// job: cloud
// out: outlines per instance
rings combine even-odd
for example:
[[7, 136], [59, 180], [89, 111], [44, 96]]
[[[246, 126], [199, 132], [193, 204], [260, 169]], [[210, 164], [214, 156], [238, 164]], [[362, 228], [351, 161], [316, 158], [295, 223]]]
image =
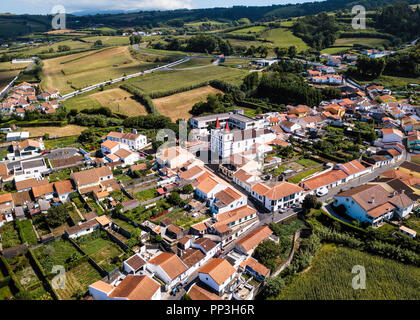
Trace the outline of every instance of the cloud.
[[50, 6], [50, 10], [56, 5], [63, 5], [67, 12], [72, 12], [88, 10], [106, 11], [109, 10], [122, 10], [126, 11], [131, 10], [170, 10], [183, 8], [192, 9], [193, 7], [193, 0], [69, 0], [15, 0], [16, 2], [29, 9], [27, 6], [32, 7], [41, 7], [46, 9]]

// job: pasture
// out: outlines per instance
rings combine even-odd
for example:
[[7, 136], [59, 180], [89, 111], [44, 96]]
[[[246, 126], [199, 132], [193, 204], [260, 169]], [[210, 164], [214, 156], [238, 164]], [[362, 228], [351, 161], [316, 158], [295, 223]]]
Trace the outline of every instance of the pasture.
[[237, 30], [236, 30], [229, 32], [232, 34], [246, 35], [247, 34], [257, 34], [262, 32], [266, 30], [266, 27], [264, 26], [252, 26], [254, 27], [249, 27]]
[[129, 81], [132, 84], [149, 94], [154, 93], [180, 89], [180, 88], [192, 86], [208, 81], [217, 79], [227, 81], [236, 84], [241, 83], [247, 72], [242, 70], [218, 66], [211, 66], [204, 69], [200, 69], [179, 71], [166, 71], [149, 74]]
[[113, 112], [123, 114], [129, 116], [133, 116], [146, 115], [147, 112], [144, 106], [140, 103], [133, 99], [131, 94], [119, 88], [113, 88], [113, 89], [97, 92], [92, 94], [89, 98], [96, 100], [101, 106], [107, 107]]
[[[281, 300], [395, 300], [399, 299], [404, 300], [420, 299], [420, 292], [418, 289], [420, 285], [420, 269], [413, 266], [408, 266], [392, 260], [379, 257], [355, 250], [343, 247], [337, 247], [334, 245], [325, 245], [318, 252], [312, 263], [312, 267], [299, 275], [280, 294], [276, 299]], [[366, 273], [366, 290], [354, 290], [352, 286], [352, 280], [355, 275], [351, 272], [354, 265], [360, 265], [365, 267]]]
[[45, 134], [49, 134], [50, 137], [59, 137], [57, 138], [64, 137], [78, 135], [84, 130], [87, 128], [81, 126], [75, 125], [66, 125], [68, 126], [60, 127], [54, 127], [50, 126], [40, 127], [29, 127], [21, 128], [21, 131], [27, 131], [30, 133], [30, 137], [41, 137]]
[[379, 38], [340, 38], [335, 41], [334, 46], [353, 46], [356, 44], [358, 44], [370, 47], [374, 47], [382, 45], [389, 42], [388, 40]]
[[130, 44], [129, 37], [125, 36], [93, 36], [91, 37], [86, 37], [82, 39], [84, 40], [93, 43], [98, 40], [101, 40], [103, 45], [120, 46], [128, 45]]
[[307, 50], [308, 48], [307, 44], [301, 39], [293, 35], [292, 31], [286, 28], [275, 28], [277, 29], [272, 29], [265, 31], [261, 34], [261, 37], [268, 40], [273, 42], [273, 47], [285, 47], [296, 46], [297, 50], [300, 51]]
[[209, 86], [203, 87], [192, 90], [153, 100], [154, 104], [157, 109], [161, 114], [170, 118], [174, 121], [178, 119], [188, 119], [192, 116], [189, 112], [194, 105], [199, 102], [204, 101], [209, 94], [223, 93], [221, 91]]
[[43, 74], [41, 84], [42, 88], [54, 88], [59, 89], [61, 94], [65, 94], [87, 86], [134, 73], [150, 68], [150, 63], [146, 63], [132, 58], [127, 47], [115, 47], [104, 49], [93, 52], [76, 54], [50, 59], [44, 61]]

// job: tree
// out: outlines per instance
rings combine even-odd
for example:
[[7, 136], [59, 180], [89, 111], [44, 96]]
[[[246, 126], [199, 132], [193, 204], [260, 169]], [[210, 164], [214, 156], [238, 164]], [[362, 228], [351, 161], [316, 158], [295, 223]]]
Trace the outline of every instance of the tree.
[[264, 240], [263, 242], [258, 245], [253, 254], [253, 257], [264, 265], [269, 268], [273, 271], [275, 270], [277, 266], [276, 259], [281, 255], [283, 250], [282, 249], [278, 244], [270, 240]]
[[171, 205], [178, 206], [181, 202], [182, 200], [179, 193], [177, 192], [172, 192], [168, 197], [167, 199], [168, 203], [173, 204]]
[[296, 57], [297, 53], [297, 48], [294, 46], [290, 46], [288, 49], [288, 56], [292, 59]]
[[274, 50], [274, 51], [278, 59], [281, 59], [285, 57], [288, 53], [288, 49], [284, 47], [281, 48], [277, 47]]
[[46, 217], [46, 221], [50, 227], [56, 227], [60, 226], [67, 221], [68, 218], [70, 217], [67, 209], [64, 204], [59, 206], [49, 208]]
[[94, 44], [95, 47], [100, 46], [102, 46], [103, 45], [102, 40], [98, 39], [100, 40], [96, 40]]
[[246, 91], [250, 91], [255, 90], [258, 86], [259, 81], [259, 77], [257, 72], [251, 72], [250, 74], [246, 76], [243, 80], [243, 85]]
[[317, 205], [317, 199], [315, 195], [310, 194], [306, 196], [305, 197], [302, 204], [303, 213], [305, 214], [309, 213], [311, 209], [316, 207]]
[[182, 189], [182, 192], [185, 194], [190, 194], [194, 192], [194, 189], [192, 185], [190, 184], [185, 185]]
[[283, 288], [284, 288], [285, 284], [284, 280], [280, 277], [276, 277], [268, 278], [265, 283], [263, 289], [263, 294], [266, 298], [269, 297], [273, 297], [278, 296]]

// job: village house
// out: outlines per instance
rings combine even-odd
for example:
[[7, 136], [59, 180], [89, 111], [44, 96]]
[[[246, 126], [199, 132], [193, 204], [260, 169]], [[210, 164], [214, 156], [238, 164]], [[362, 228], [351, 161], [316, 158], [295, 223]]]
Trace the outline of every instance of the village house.
[[273, 187], [269, 187], [261, 183], [255, 184], [251, 189], [251, 196], [263, 204], [265, 208], [271, 212], [275, 212], [282, 208], [290, 207], [291, 205], [299, 203], [303, 200], [303, 189], [297, 185], [286, 182], [283, 182]]
[[262, 242], [270, 237], [273, 233], [269, 227], [267, 226], [261, 226], [250, 233], [241, 239], [237, 242], [234, 249], [238, 252], [245, 255], [251, 256], [256, 247]]
[[394, 217], [400, 219], [405, 217], [412, 211], [414, 203], [406, 194], [390, 193], [380, 185], [376, 184], [365, 184], [340, 193], [335, 196], [333, 205], [336, 207], [343, 205], [345, 208], [348, 215], [361, 223], [368, 223], [369, 225], [376, 226], [380, 225], [381, 223]]
[[143, 149], [147, 144], [147, 137], [143, 135], [137, 133], [137, 130], [134, 129], [131, 133], [123, 133], [121, 129], [119, 132], [111, 132], [106, 136], [104, 140], [108, 140], [123, 143], [129, 146], [130, 149], [137, 150]]
[[113, 178], [112, 170], [107, 166], [102, 167], [76, 172], [71, 173], [70, 178], [74, 183], [78, 191], [82, 194], [97, 191], [95, 192], [107, 191], [111, 191], [115, 189], [119, 190], [119, 186]]
[[116, 287], [101, 280], [89, 285], [89, 295], [93, 297], [94, 300], [161, 300], [161, 286], [156, 280], [144, 275], [127, 275]]
[[148, 261], [146, 269], [151, 272], [166, 284], [166, 290], [170, 289], [187, 278], [189, 274], [187, 265], [176, 255], [168, 252], [161, 252], [160, 254]]
[[220, 295], [223, 293], [226, 287], [234, 278], [236, 274], [236, 270], [227, 260], [219, 258], [213, 258], [213, 259], [200, 269], [199, 268], [198, 275], [200, 280]]
[[44, 144], [42, 139], [36, 140], [32, 139], [28, 139], [20, 142], [12, 141], [13, 150], [16, 157], [28, 157], [35, 156], [41, 153], [45, 150]]

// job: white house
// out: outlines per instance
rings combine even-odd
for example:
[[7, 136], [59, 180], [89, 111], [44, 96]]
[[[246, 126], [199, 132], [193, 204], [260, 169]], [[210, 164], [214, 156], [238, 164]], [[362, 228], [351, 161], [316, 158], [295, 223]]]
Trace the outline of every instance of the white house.
[[256, 175], [251, 174], [242, 169], [239, 170], [233, 174], [233, 179], [234, 183], [235, 183], [244, 189], [249, 193], [251, 193], [251, 188], [252, 186], [260, 181], [260, 178]]
[[128, 259], [123, 262], [123, 266], [124, 270], [127, 274], [136, 274], [143, 270], [146, 265], [146, 261], [141, 258], [140, 254], [136, 253]]
[[280, 123], [280, 127], [286, 132], [288, 133], [292, 133], [296, 131], [298, 131], [302, 129], [301, 125], [300, 125], [297, 123], [286, 120]]
[[172, 288], [180, 282], [184, 281], [189, 275], [188, 268], [184, 263], [177, 255], [171, 253], [165, 252], [160, 253], [160, 254], [148, 261], [146, 269], [153, 273], [166, 284], [166, 289], [168, 290]]
[[99, 223], [96, 219], [92, 219], [79, 225], [76, 225], [69, 228], [65, 230], [66, 235], [70, 238], [75, 239], [84, 235], [90, 234], [91, 233], [97, 229], [101, 227]]
[[15, 182], [31, 179], [42, 179], [42, 174], [50, 171], [46, 165], [44, 158], [40, 158], [24, 160], [14, 164], [14, 168], [13, 169]]
[[214, 258], [210, 261], [198, 271], [199, 279], [214, 290], [219, 293], [219, 295], [223, 293], [226, 287], [234, 278], [236, 274], [235, 268], [225, 259], [218, 258]]
[[215, 216], [216, 215], [225, 212], [233, 210], [241, 207], [247, 204], [247, 197], [230, 187], [228, 187], [215, 194], [212, 203], [211, 209]]
[[133, 149], [134, 150], [139, 150], [143, 148], [147, 145], [147, 137], [143, 135], [137, 133], [137, 130], [134, 129], [131, 133], [123, 133], [121, 129], [120, 132], [110, 132], [106, 137], [107, 140], [109, 140], [123, 143], [129, 146], [129, 148]]
[[216, 243], [207, 238], [202, 237], [202, 238], [195, 239], [197, 240], [191, 242], [191, 247], [195, 249], [199, 249], [205, 255], [204, 262], [205, 262], [209, 260], [213, 257], [214, 257], [217, 252], [221, 249], [221, 243]]
[[266, 208], [272, 212], [278, 211], [279, 209], [289, 207], [294, 204], [301, 202], [303, 199], [303, 189], [297, 185], [286, 182], [283, 182], [271, 188], [270, 188], [263, 184], [259, 183], [255, 184], [251, 189], [251, 196], [258, 200]]
[[15, 156], [24, 157], [29, 157], [38, 155], [44, 151], [45, 149], [44, 144], [42, 138], [41, 138], [37, 140], [31, 139], [27, 139], [21, 142], [13, 141], [12, 142], [13, 149]]
[[395, 216], [399, 218], [402, 218], [408, 215], [413, 209], [414, 203], [406, 194], [391, 193], [386, 190], [379, 184], [366, 184], [351, 189], [338, 194], [334, 197], [334, 207], [344, 206], [348, 215], [361, 223], [367, 223], [373, 226], [377, 226], [382, 223], [382, 222]]

